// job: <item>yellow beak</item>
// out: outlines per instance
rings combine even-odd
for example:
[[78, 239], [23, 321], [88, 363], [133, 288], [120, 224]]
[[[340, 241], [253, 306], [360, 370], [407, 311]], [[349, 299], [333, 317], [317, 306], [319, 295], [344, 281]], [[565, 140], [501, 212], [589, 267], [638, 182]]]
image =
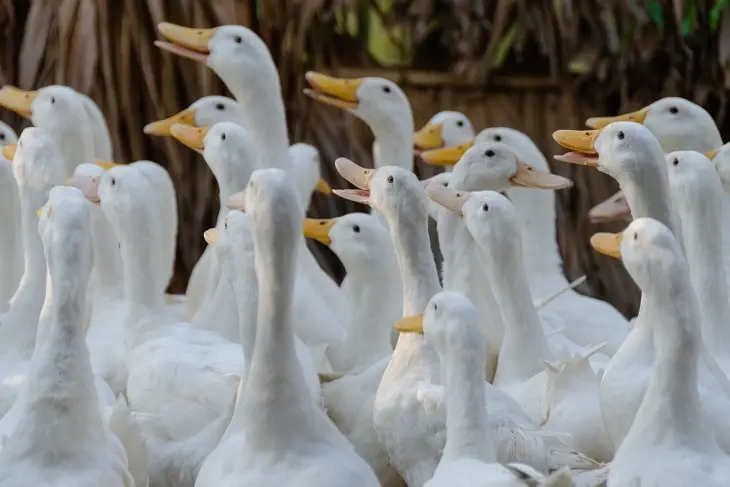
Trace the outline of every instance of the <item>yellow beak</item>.
[[336, 221], [335, 219], [314, 219], [306, 218], [304, 221], [303, 230], [304, 236], [308, 238], [314, 239], [326, 245], [330, 245], [332, 241], [329, 235], [330, 230], [334, 225]]
[[612, 123], [622, 121], [628, 121], [643, 124], [643, 123], [649, 112], [649, 106], [636, 111], [612, 117], [594, 117], [586, 120], [586, 125], [594, 129], [601, 129]]
[[94, 162], [97, 166], [101, 167], [106, 171], [107, 171], [121, 164], [109, 161], [95, 160]]
[[0, 106], [15, 112], [20, 115], [28, 119], [32, 118], [32, 103], [38, 95], [38, 91], [25, 91], [10, 85], [4, 85], [0, 91]]
[[413, 138], [414, 148], [419, 151], [423, 151], [442, 148], [445, 144], [442, 137], [443, 124], [428, 124], [418, 131], [414, 133]]
[[398, 331], [404, 333], [423, 333], [423, 314], [419, 314], [414, 316], [404, 317], [400, 319], [394, 324], [394, 328]]
[[320, 73], [312, 72], [307, 72], [305, 77], [312, 88], [304, 90], [304, 93], [314, 99], [340, 108], [349, 110], [358, 108], [359, 104], [359, 99], [357, 95], [357, 90], [362, 83], [362, 79], [348, 79], [332, 77]]
[[230, 196], [226, 203], [227, 207], [232, 210], [236, 210], [245, 211], [245, 190], [234, 194], [234, 195]]
[[36, 213], [36, 216], [39, 217], [41, 216], [43, 211], [45, 207], [46, 206], [43, 206], [39, 208]]
[[203, 237], [204, 235], [204, 238], [207, 243], [212, 245], [217, 243], [219, 234], [217, 228], [212, 228], [210, 229], [205, 231]]
[[567, 178], [545, 171], [538, 171], [532, 166], [521, 161], [517, 161], [517, 171], [510, 177], [510, 181], [514, 186], [553, 190], [557, 190], [572, 187], [574, 182]]
[[475, 141], [473, 140], [457, 146], [442, 148], [440, 149], [428, 150], [421, 153], [422, 160], [428, 164], [439, 166], [452, 166], [457, 163], [468, 149], [474, 145]]
[[208, 128], [204, 127], [197, 127], [190, 125], [173, 124], [170, 129], [170, 133], [174, 138], [188, 147], [201, 154], [204, 152], [204, 141], [208, 131]]
[[720, 151], [721, 148], [719, 148], [714, 150], [702, 153], [709, 159], [712, 160], [717, 156]]
[[317, 192], [328, 195], [332, 193], [332, 189], [328, 183], [324, 179], [320, 178], [317, 182], [316, 189]]
[[189, 28], [170, 23], [163, 22], [158, 25], [158, 29], [163, 36], [171, 42], [155, 41], [155, 45], [167, 51], [195, 61], [201, 62], [205, 64], [207, 61], [207, 56], [210, 52], [208, 44], [215, 33], [217, 29], [201, 29]]
[[191, 109], [186, 109], [170, 117], [147, 124], [143, 129], [144, 133], [149, 135], [164, 136], [171, 136], [171, 128], [174, 124], [191, 125], [195, 126], [195, 110]]
[[620, 247], [623, 235], [623, 233], [597, 233], [591, 237], [590, 242], [593, 248], [600, 253], [612, 257], [619, 259], [621, 258], [621, 254]]
[[9, 144], [4, 147], [3, 146], [2, 153], [3, 157], [9, 161], [13, 160], [17, 151], [17, 144]]
[[574, 130], [558, 130], [553, 133], [553, 138], [557, 143], [571, 152], [561, 156], [555, 156], [555, 160], [576, 164], [596, 167], [598, 164], [598, 155], [595, 149], [594, 144], [600, 133], [600, 130], [586, 130], [582, 131]]

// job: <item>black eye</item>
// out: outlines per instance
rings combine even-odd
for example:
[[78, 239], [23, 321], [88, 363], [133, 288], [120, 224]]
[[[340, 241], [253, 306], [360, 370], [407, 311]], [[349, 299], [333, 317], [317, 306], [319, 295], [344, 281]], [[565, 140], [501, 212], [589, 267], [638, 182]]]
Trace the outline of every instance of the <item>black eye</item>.
[[619, 131], [621, 132], [618, 132], [617, 137], [619, 140], [623, 140], [625, 136], [623, 131]]
[[226, 231], [228, 227], [227, 222], [226, 220], [224, 223], [224, 228]]
[[482, 207], [482, 209], [484, 212], [488, 212], [489, 210], [489, 205], [486, 203], [484, 203]]
[[669, 112], [673, 114], [677, 114], [679, 111], [677, 107], [676, 106], [672, 106], [669, 108]]
[[672, 163], [674, 166], [678, 166], [679, 162], [677, 158], [674, 158], [672, 162]]
[[110, 182], [111, 186], [115, 186], [116, 185], [116, 181], [115, 178], [112, 177]]
[[55, 104], [55, 97], [51, 97], [50, 100], [51, 104]]
[[500, 135], [495, 135], [494, 137], [494, 141], [499, 142], [501, 142], [502, 138]]
[[494, 157], [495, 153], [493, 150], [489, 149], [485, 151], [484, 155], [487, 157]]
[[357, 225], [353, 225], [353, 227], [352, 228], [355, 233], [359, 233], [360, 231], [360, 227]]
[[444, 187], [448, 187], [449, 183], [448, 182], [444, 182], [443, 185]]
[[216, 105], [216, 109], [220, 111], [224, 110], [225, 108], [226, 107], [222, 104], [220, 103]]
[[458, 120], [460, 121], [457, 121], [456, 125], [459, 127], [463, 127], [464, 126], [464, 122], [462, 120]]
[[0, 134], [0, 140], [5, 140], [6, 137], [5, 134], [1, 133]]
[[435, 303], [434, 302], [433, 308], [436, 312], [438, 309], [438, 305]]
[[638, 238], [638, 233], [636, 232], [634, 232], [633, 237], [634, 240], [637, 240]]
[[227, 134], [223, 133], [221, 135], [221, 140], [225, 141], [226, 139], [226, 135]]
[[388, 86], [383, 86], [383, 92], [388, 93], [392, 92], [391, 91], [391, 88]]
[[243, 41], [242, 37], [240, 36], [235, 36], [234, 38], [234, 42], [241, 44]]
[[394, 181], [394, 180], [393, 176], [388, 176], [387, 181], [389, 183], [393, 183]]

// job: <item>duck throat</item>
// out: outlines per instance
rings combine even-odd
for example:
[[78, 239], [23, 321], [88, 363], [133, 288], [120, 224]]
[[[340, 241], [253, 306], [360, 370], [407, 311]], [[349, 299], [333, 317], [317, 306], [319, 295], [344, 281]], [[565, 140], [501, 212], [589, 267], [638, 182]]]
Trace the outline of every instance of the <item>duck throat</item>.
[[648, 217], [659, 221], [672, 230], [675, 235], [679, 236], [679, 223], [671, 203], [667, 170], [662, 161], [661, 167], [653, 171], [643, 170], [617, 178], [622, 191], [623, 191], [634, 219]]

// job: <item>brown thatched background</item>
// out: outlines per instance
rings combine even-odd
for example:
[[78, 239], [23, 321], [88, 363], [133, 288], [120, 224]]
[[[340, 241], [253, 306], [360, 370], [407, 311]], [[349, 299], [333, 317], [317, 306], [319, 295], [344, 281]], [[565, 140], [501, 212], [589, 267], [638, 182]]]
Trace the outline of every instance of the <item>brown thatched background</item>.
[[[107, 117], [118, 162], [151, 159], [168, 167], [178, 192], [180, 217], [178, 261], [172, 291], [181, 292], [204, 244], [201, 233], [214, 222], [216, 201], [214, 180], [197, 155], [171, 140], [146, 137], [142, 132], [143, 124], [179, 111], [203, 95], [227, 93], [210, 70], [157, 50], [152, 42], [159, 37], [154, 26], [163, 20], [201, 28], [234, 23], [250, 26], [267, 42], [280, 69], [292, 140], [313, 143], [322, 151], [324, 175], [334, 187], [345, 187], [332, 168], [332, 160], [341, 155], [369, 165], [372, 136], [362, 123], [337, 110], [315, 104], [302, 95], [303, 74], [308, 68], [343, 75], [371, 75], [389, 77], [402, 85], [410, 97], [417, 126], [442, 109], [463, 110], [478, 129], [490, 126], [509, 126], [528, 133], [548, 156], [558, 150], [550, 138], [554, 129], [580, 127], [586, 117], [638, 108], [663, 95], [685, 96], [707, 107], [726, 135], [730, 127], [726, 111], [726, 89], [730, 84], [730, 17], [725, 0], [619, 0], [553, 1], [501, 0], [490, 2], [451, 0], [0, 0], [0, 81], [31, 90], [53, 83], [68, 85], [95, 98]], [[587, 223], [587, 209], [617, 190], [614, 181], [594, 171], [553, 163], [553, 170], [576, 180], [576, 187], [558, 196], [559, 237], [568, 277], [590, 276], [580, 291], [606, 298], [630, 315], [636, 312], [637, 291], [619, 263], [593, 253], [587, 243], [591, 233], [604, 229]], [[358, 209], [342, 200], [317, 195], [310, 212], [318, 216], [332, 216]], [[342, 268], [328, 251], [316, 246], [321, 263], [338, 277]], [[0, 117], [20, 131], [26, 122], [3, 110]], [[387, 60], [375, 44], [386, 42], [391, 35]], [[417, 162], [419, 175], [429, 176], [434, 170]]]

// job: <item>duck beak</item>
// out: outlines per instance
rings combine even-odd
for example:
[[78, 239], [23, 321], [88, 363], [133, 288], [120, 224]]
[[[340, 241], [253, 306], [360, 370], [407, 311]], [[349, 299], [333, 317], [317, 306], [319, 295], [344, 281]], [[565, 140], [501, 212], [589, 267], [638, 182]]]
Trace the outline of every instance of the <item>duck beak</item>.
[[452, 166], [459, 162], [461, 158], [468, 149], [474, 145], [474, 139], [464, 144], [457, 146], [443, 148], [424, 151], [420, 155], [423, 161], [430, 165], [443, 166]]
[[158, 31], [170, 42], [159, 41], [155, 41], [155, 45], [166, 51], [206, 64], [208, 55], [210, 54], [208, 43], [215, 33], [217, 29], [201, 29], [189, 28], [166, 22], [158, 24]]
[[595, 129], [601, 129], [612, 123], [622, 121], [628, 121], [643, 124], [643, 123], [649, 112], [649, 106], [636, 111], [612, 117], [595, 117], [587, 119], [585, 123], [588, 127]]
[[314, 219], [306, 218], [304, 221], [303, 232], [305, 237], [308, 238], [314, 239], [328, 246], [332, 243], [329, 233], [336, 221], [335, 219]]
[[217, 243], [218, 241], [218, 237], [219, 233], [217, 228], [212, 228], [210, 229], [205, 231], [203, 235], [205, 240], [207, 244], [213, 245]]
[[589, 211], [589, 220], [593, 223], [606, 223], [628, 218], [631, 218], [631, 212], [622, 190], [611, 196], [611, 197], [595, 206]]
[[317, 182], [316, 189], [316, 191], [322, 194], [328, 195], [332, 193], [332, 189], [328, 183], [324, 179], [320, 178]]
[[423, 314], [419, 314], [414, 316], [404, 317], [400, 319], [394, 324], [394, 328], [398, 331], [404, 333], [423, 333]]
[[598, 137], [601, 130], [585, 130], [581, 131], [575, 130], [558, 130], [553, 133], [553, 137], [556, 142], [563, 147], [571, 151], [566, 154], [554, 156], [555, 159], [563, 162], [594, 167], [598, 166], [598, 154], [594, 146], [595, 141]]
[[204, 152], [204, 140], [209, 129], [205, 127], [197, 127], [190, 125], [175, 124], [170, 127], [170, 132], [172, 137], [198, 153], [202, 155]]
[[83, 193], [87, 200], [98, 205], [101, 202], [98, 194], [99, 178], [95, 177], [73, 175], [67, 179], [65, 185], [79, 189]]
[[36, 216], [39, 217], [41, 217], [43, 211], [45, 207], [46, 206], [41, 206], [36, 212]]
[[229, 197], [226, 203], [227, 207], [232, 210], [236, 210], [245, 211], [245, 190], [237, 193]]
[[95, 159], [94, 164], [102, 168], [106, 171], [107, 171], [115, 167], [121, 165], [119, 164], [114, 162], [108, 161], [96, 160]]
[[170, 117], [147, 124], [143, 129], [145, 134], [159, 136], [171, 136], [171, 127], [176, 124], [189, 125], [195, 126], [195, 109], [186, 109]]
[[517, 171], [510, 177], [510, 181], [514, 186], [552, 190], [556, 190], [568, 188], [573, 186], [573, 181], [567, 178], [545, 171], [539, 171], [530, 165], [518, 160], [517, 163]]
[[440, 123], [436, 124], [428, 124], [413, 134], [413, 139], [414, 149], [416, 153], [428, 150], [438, 149], [442, 148], [445, 144], [442, 137], [443, 124]]
[[597, 233], [591, 237], [590, 242], [593, 248], [598, 252], [605, 255], [619, 259], [621, 258], [621, 253], [620, 249], [623, 233]]
[[720, 148], [714, 150], [702, 153], [709, 159], [712, 160], [719, 154]]
[[304, 93], [308, 96], [316, 100], [347, 110], [353, 110], [358, 108], [359, 104], [359, 99], [357, 95], [357, 90], [362, 83], [362, 79], [349, 79], [332, 77], [319, 73], [310, 71], [306, 73], [305, 77], [312, 88], [305, 89]]
[[3, 157], [9, 161], [13, 160], [17, 151], [17, 144], [9, 144], [4, 147], [3, 146], [2, 153]]
[[456, 191], [444, 186], [436, 184], [431, 184], [426, 188], [426, 192], [430, 199], [438, 204], [462, 217], [463, 215], [462, 208], [471, 195], [471, 193], [466, 191]]
[[333, 190], [333, 193], [343, 198], [362, 204], [369, 205], [370, 203], [369, 199], [370, 195], [369, 184], [375, 172], [373, 169], [367, 169], [360, 166], [348, 159], [344, 158], [338, 158], [335, 162], [335, 166], [340, 175], [358, 189]]
[[10, 110], [28, 119], [32, 119], [32, 103], [38, 95], [38, 91], [25, 91], [10, 85], [4, 85], [0, 91], [0, 106]]

